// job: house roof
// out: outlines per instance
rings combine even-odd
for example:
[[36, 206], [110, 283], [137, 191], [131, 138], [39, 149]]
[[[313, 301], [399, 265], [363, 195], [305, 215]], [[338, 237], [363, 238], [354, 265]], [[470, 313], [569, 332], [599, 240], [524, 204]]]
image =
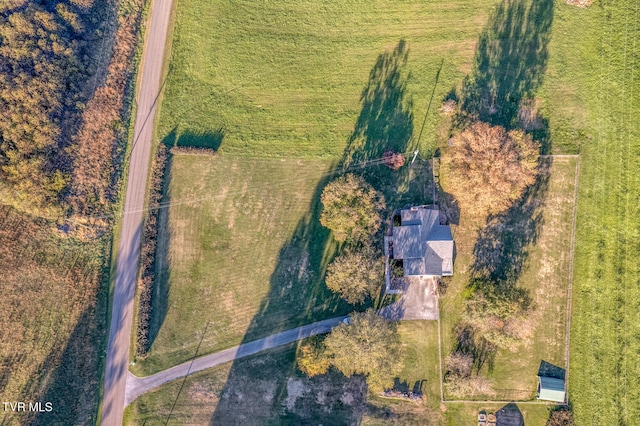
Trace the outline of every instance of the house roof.
[[564, 381], [561, 379], [552, 377], [538, 376], [539, 380], [539, 394], [538, 399], [559, 402], [564, 402], [565, 398]]
[[454, 244], [450, 228], [451, 227], [439, 224], [439, 209], [419, 207], [401, 210], [401, 226], [393, 227], [393, 254], [394, 258], [403, 260], [405, 276], [428, 275], [440, 276], [452, 274]]

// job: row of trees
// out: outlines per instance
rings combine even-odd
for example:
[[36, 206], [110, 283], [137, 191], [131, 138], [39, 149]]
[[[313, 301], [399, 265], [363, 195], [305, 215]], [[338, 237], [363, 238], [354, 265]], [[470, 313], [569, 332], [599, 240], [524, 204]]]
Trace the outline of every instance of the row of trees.
[[324, 189], [321, 198], [323, 208], [320, 219], [321, 224], [330, 229], [336, 240], [346, 244], [343, 250], [328, 267], [325, 281], [328, 288], [337, 293], [350, 304], [359, 304], [376, 295], [384, 278], [383, 260], [375, 240], [382, 223], [381, 212], [385, 207], [384, 197], [379, 193], [361, 177], [353, 174], [347, 174], [329, 183]]
[[[11, 205], [31, 215], [53, 218], [71, 213], [74, 222], [87, 222], [84, 217], [108, 213], [119, 171], [116, 159], [122, 155], [121, 142], [126, 136], [122, 116], [125, 112], [127, 90], [144, 0], [123, 0], [116, 18], [113, 1], [94, 4], [94, 0], [61, 0], [42, 2], [11, 0], [0, 5], [0, 202]], [[96, 66], [104, 65], [104, 58], [109, 58], [106, 72], [100, 72]], [[111, 32], [111, 22], [117, 23], [116, 33]]]
[[348, 377], [359, 374], [365, 376], [371, 390], [378, 392], [393, 386], [394, 379], [399, 374], [403, 357], [403, 351], [395, 324], [387, 321], [376, 314], [373, 310], [369, 309], [365, 312], [352, 314], [347, 324], [343, 323], [333, 329], [331, 333], [323, 340], [316, 339], [301, 346], [298, 355], [298, 365], [301, 371], [310, 376], [326, 373], [330, 367], [334, 367]]

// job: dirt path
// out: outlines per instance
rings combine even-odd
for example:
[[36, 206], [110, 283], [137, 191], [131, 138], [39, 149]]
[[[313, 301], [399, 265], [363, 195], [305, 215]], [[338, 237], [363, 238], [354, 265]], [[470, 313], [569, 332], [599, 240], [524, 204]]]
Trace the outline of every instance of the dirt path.
[[185, 377], [190, 374], [257, 353], [261, 351], [291, 343], [308, 337], [327, 333], [347, 317], [342, 316], [321, 321], [289, 330], [231, 348], [186, 362], [158, 373], [154, 375], [140, 378], [129, 372], [126, 382], [125, 406], [129, 404], [138, 397], [166, 383]]
[[137, 100], [137, 112], [134, 130], [134, 139], [130, 159], [121, 236], [119, 248], [106, 362], [101, 424], [105, 426], [118, 426], [122, 424], [125, 399], [125, 391], [129, 358], [134, 299], [140, 244], [140, 236], [152, 137], [156, 105], [161, 86], [161, 77], [166, 40], [173, 0], [154, 0], [147, 32], [148, 37], [143, 57], [139, 90]]

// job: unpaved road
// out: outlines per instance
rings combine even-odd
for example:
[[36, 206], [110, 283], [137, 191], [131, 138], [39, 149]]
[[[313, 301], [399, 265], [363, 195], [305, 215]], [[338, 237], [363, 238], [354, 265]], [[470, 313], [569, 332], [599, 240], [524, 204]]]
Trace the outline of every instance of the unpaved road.
[[107, 352], [101, 422], [102, 426], [121, 426], [125, 404], [125, 392], [130, 348], [134, 298], [140, 246], [140, 236], [151, 145], [156, 104], [161, 86], [161, 78], [166, 41], [172, 6], [172, 0], [154, 0], [147, 32], [148, 37], [143, 55], [140, 84], [137, 101], [138, 106], [134, 130], [134, 143], [131, 151], [121, 236], [117, 262], [117, 266]]
[[295, 341], [320, 334], [327, 333], [347, 317], [341, 316], [292, 329], [215, 353], [181, 364], [158, 373], [154, 375], [140, 378], [128, 372], [126, 391], [125, 405], [129, 404], [141, 395], [166, 383], [209, 368], [240, 358], [255, 354], [261, 351], [291, 343]]

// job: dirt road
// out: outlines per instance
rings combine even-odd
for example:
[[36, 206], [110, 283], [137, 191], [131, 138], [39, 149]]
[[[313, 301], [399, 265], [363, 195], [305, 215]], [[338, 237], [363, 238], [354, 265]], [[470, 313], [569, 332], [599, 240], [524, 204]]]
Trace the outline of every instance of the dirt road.
[[146, 47], [144, 52], [137, 101], [137, 112], [134, 130], [134, 139], [130, 160], [121, 236], [117, 262], [117, 267], [107, 353], [101, 423], [104, 426], [121, 426], [125, 402], [125, 391], [129, 358], [134, 299], [140, 244], [140, 236], [153, 128], [158, 96], [161, 86], [163, 58], [172, 6], [172, 0], [153, 0], [151, 18], [148, 24]]
[[339, 324], [347, 316], [342, 316], [318, 322], [292, 329], [251, 342], [212, 354], [184, 363], [150, 376], [140, 378], [129, 373], [126, 388], [126, 395], [125, 404], [127, 405], [141, 395], [166, 383], [186, 376], [236, 359], [255, 354], [261, 351], [290, 343], [302, 339], [320, 334], [328, 333], [331, 329]]

